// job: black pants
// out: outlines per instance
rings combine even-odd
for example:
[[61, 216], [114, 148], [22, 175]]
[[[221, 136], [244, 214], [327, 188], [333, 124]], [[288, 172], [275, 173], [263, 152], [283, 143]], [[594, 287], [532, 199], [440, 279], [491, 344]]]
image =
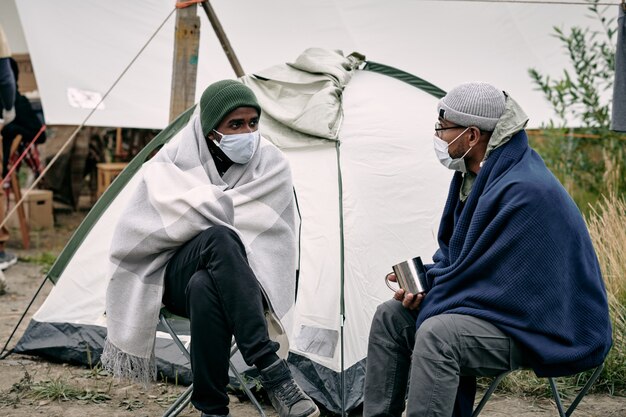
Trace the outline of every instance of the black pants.
[[226, 388], [229, 381], [228, 373], [231, 339], [233, 334], [246, 364], [263, 368], [277, 360], [278, 344], [269, 339], [267, 325], [264, 316], [262, 293], [257, 279], [248, 264], [244, 246], [235, 232], [223, 226], [215, 226], [206, 230], [184, 245], [177, 251], [167, 265], [165, 277], [165, 289], [163, 301], [169, 310], [176, 314], [189, 318], [191, 325], [191, 362], [194, 386], [191, 403], [198, 409], [208, 414], [228, 415], [228, 399]]

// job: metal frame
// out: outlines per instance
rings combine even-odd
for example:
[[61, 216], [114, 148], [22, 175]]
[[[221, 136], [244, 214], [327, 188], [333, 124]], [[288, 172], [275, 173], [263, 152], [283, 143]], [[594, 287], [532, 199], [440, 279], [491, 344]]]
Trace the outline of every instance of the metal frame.
[[[590, 378], [577, 395], [566, 411], [565, 411], [556, 383], [552, 377], [547, 377], [555, 404], [560, 417], [569, 417], [574, 411], [599, 376], [603, 368], [604, 364], [600, 364], [594, 371]], [[485, 393], [480, 402], [473, 412], [472, 417], [477, 417], [480, 413], [492, 394], [503, 379], [513, 371], [506, 371], [496, 377], [494, 381], [490, 385], [488, 389]]]
[[[185, 409], [191, 400], [191, 395], [193, 391], [193, 384], [191, 384], [164, 413], [162, 417], [175, 417]], [[262, 408], [251, 391], [246, 385], [241, 374], [234, 366], [231, 360], [229, 358], [229, 366], [231, 371], [237, 379], [246, 395], [256, 408], [260, 415], [260, 417], [266, 417], [266, 416]], [[170, 325], [165, 314], [162, 310], [159, 315], [160, 322], [167, 331], [176, 345], [187, 359], [191, 362], [190, 354], [189, 352]], [[230, 357], [231, 357], [239, 350], [233, 338], [231, 344], [231, 348]]]

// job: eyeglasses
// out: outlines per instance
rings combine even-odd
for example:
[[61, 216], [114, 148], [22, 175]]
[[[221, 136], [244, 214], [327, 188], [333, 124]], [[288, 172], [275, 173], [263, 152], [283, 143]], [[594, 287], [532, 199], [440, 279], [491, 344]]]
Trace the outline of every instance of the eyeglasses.
[[442, 127], [442, 125], [438, 120], [435, 124], [435, 131], [437, 136], [441, 138], [441, 131], [452, 129], [465, 128], [462, 126], [456, 126], [458, 125], [447, 127]]

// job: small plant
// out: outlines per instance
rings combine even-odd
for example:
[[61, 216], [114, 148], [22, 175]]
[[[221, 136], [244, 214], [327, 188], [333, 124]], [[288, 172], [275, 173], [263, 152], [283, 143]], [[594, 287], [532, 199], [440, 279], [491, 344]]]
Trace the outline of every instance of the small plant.
[[31, 385], [30, 390], [34, 399], [41, 400], [43, 399], [53, 401], [59, 400], [60, 401], [67, 401], [76, 399], [84, 394], [84, 390], [81, 390], [69, 384], [64, 380], [59, 377], [54, 379], [42, 381]]
[[11, 387], [10, 392], [24, 392], [30, 390], [31, 387], [33, 383], [33, 379], [31, 375], [27, 372], [25, 371], [23, 376], [20, 380], [19, 382], [13, 384], [12, 389]]
[[0, 407], [7, 406], [11, 407], [16, 405], [20, 403], [21, 399], [29, 392], [33, 382], [32, 377], [29, 373], [25, 371], [23, 376], [18, 382], [14, 383], [10, 389], [6, 392], [0, 392]]
[[107, 394], [103, 392], [99, 391], [85, 390], [84, 393], [76, 397], [77, 400], [87, 403], [91, 403], [98, 404], [111, 400], [111, 397]]
[[23, 399], [28, 399], [38, 401], [78, 401], [84, 403], [93, 403], [98, 404], [112, 399], [109, 395], [111, 384], [104, 390], [100, 389], [78, 388], [72, 385], [60, 377], [45, 380], [38, 382], [34, 382], [32, 376], [26, 371], [20, 381], [14, 384], [8, 393], [2, 393], [0, 402], [0, 406], [13, 405], [17, 404]]
[[94, 367], [90, 367], [90, 369], [89, 370], [85, 372], [85, 377], [97, 380], [111, 376], [110, 375], [110, 373], [102, 367], [101, 363], [100, 362]]
[[37, 264], [42, 266], [42, 270], [45, 274], [48, 272], [56, 260], [56, 256], [50, 252], [43, 252], [34, 256], [30, 256], [20, 257], [20, 260], [24, 262]]
[[86, 342], [83, 342], [87, 359], [87, 363], [89, 367], [89, 370], [86, 375], [88, 378], [99, 379], [103, 377], [107, 377], [110, 375], [109, 372], [104, 369], [101, 362], [98, 361], [94, 367], [93, 362], [93, 357], [90, 345]]
[[125, 399], [120, 402], [119, 407], [125, 409], [129, 411], [133, 411], [144, 407], [144, 403], [142, 401], [135, 399]]

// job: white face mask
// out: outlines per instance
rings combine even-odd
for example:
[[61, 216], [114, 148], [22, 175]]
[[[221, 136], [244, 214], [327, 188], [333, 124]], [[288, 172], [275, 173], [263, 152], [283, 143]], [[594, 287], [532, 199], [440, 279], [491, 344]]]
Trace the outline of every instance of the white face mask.
[[459, 158], [452, 158], [449, 153], [448, 148], [453, 143], [465, 133], [469, 128], [469, 126], [460, 134], [453, 140], [449, 143], [440, 138], [435, 134], [433, 137], [434, 144], [434, 148], [436, 155], [441, 163], [448, 168], [454, 170], [466, 173], [467, 169], [464, 158], [470, 151], [473, 148], [471, 147]]
[[215, 130], [213, 131], [221, 136], [220, 141], [214, 140], [215, 144], [223, 151], [226, 156], [234, 162], [240, 164], [244, 164], [250, 161], [258, 146], [260, 139], [260, 134], [258, 130], [253, 132], [239, 134], [225, 135]]

